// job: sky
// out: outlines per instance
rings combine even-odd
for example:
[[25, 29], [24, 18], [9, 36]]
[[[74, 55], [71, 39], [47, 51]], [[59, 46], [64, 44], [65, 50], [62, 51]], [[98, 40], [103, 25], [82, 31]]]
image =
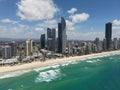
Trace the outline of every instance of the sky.
[[112, 33], [113, 31], [112, 37], [115, 38], [115, 37], [120, 38], [120, 0], [0, 0], [0, 38], [22, 38], [20, 39], [27, 38], [34, 38], [39, 39], [41, 34], [46, 34], [46, 30], [49, 26], [49, 28], [55, 28], [57, 31], [58, 24], [60, 21], [60, 17], [64, 17], [66, 21], [67, 27], [66, 32], [67, 30], [67, 37], [68, 39], [77, 40], [93, 40], [97, 37], [101, 39], [102, 40], [105, 36], [105, 24], [109, 22], [112, 22]]

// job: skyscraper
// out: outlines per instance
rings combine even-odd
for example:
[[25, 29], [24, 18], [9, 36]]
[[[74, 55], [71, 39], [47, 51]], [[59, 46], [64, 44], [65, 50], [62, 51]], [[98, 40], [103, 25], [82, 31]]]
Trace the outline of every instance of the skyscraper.
[[2, 58], [5, 59], [10, 59], [11, 57], [11, 46], [7, 45], [6, 45], [2, 47]]
[[106, 39], [107, 38], [103, 39], [103, 44], [102, 47], [103, 45], [103, 50], [106, 51]]
[[112, 48], [112, 22], [111, 24], [110, 22], [106, 24], [106, 26], [105, 30], [106, 28], [105, 32], [106, 44], [106, 48], [107, 50], [111, 50]]
[[52, 32], [51, 28], [47, 28], [47, 49], [51, 51], [52, 49], [52, 44], [53, 46], [52, 41]]
[[16, 45], [15, 41], [13, 41], [9, 44], [11, 47], [11, 56], [14, 57], [17, 55], [17, 43]]
[[53, 42], [52, 48], [55, 53], [56, 51], [56, 29], [52, 29], [52, 44]]
[[96, 38], [94, 42], [95, 43], [97, 48], [97, 52], [100, 52], [102, 50], [102, 46], [100, 41], [99, 38]]
[[33, 41], [30, 39], [29, 38], [26, 42], [26, 55], [28, 56], [32, 54], [33, 50]]
[[56, 47], [55, 42], [56, 44], [56, 29], [53, 29], [47, 28], [47, 46], [48, 50], [53, 51], [55, 51]]
[[114, 50], [117, 50], [118, 48], [118, 42], [117, 38], [114, 38], [113, 41], [113, 46]]
[[58, 52], [61, 53], [66, 53], [66, 45], [67, 41], [66, 28], [66, 23], [64, 18], [62, 16], [61, 18], [61, 23], [58, 24]]
[[40, 43], [41, 49], [44, 49], [45, 47], [45, 34], [42, 34], [40, 39]]
[[60, 23], [58, 23], [58, 52], [61, 53], [62, 53], [62, 24]]

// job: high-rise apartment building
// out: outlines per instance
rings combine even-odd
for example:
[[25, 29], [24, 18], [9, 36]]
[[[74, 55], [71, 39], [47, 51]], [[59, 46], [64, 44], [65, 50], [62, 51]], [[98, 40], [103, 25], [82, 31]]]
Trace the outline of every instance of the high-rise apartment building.
[[113, 49], [116, 50], [118, 49], [118, 42], [117, 38], [114, 38], [113, 41]]
[[5, 59], [10, 59], [11, 57], [11, 46], [7, 45], [6, 45], [2, 47], [2, 58]]
[[111, 24], [110, 22], [106, 24], [105, 31], [106, 44], [106, 48], [107, 50], [111, 50], [112, 48], [112, 22]]
[[58, 24], [58, 52], [61, 53], [66, 53], [66, 45], [67, 41], [66, 28], [66, 22], [64, 18], [62, 16], [61, 18], [61, 23]]
[[13, 41], [9, 44], [11, 47], [11, 56], [13, 57], [17, 56], [17, 45], [15, 41]]
[[45, 47], [45, 34], [42, 34], [40, 40], [40, 45], [41, 49], [44, 49]]
[[33, 40], [29, 39], [27, 40], [26, 41], [26, 56], [28, 56], [32, 54], [33, 50]]
[[52, 51], [56, 51], [56, 29], [47, 28], [47, 46], [48, 50]]

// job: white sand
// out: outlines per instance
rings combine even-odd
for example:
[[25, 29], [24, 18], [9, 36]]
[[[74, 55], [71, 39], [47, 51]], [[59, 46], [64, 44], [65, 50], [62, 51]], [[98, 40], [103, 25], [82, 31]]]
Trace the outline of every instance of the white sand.
[[22, 65], [10, 66], [6, 66], [0, 67], [0, 74], [11, 72], [23, 70], [25, 70], [37, 68], [46, 66], [59, 63], [68, 61], [83, 60], [84, 60], [96, 57], [109, 55], [116, 54], [120, 53], [120, 50], [116, 50], [116, 51], [105, 52], [92, 54], [80, 56], [68, 57], [62, 58], [60, 59], [56, 58], [58, 59], [53, 59], [43, 62], [38, 61], [30, 63], [20, 64]]

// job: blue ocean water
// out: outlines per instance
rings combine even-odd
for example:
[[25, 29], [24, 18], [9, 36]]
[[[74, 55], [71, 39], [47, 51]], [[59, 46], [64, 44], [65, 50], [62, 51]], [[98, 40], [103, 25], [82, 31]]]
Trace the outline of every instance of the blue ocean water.
[[29, 70], [18, 71], [16, 72], [0, 75], [0, 90], [120, 90], [120, 55], [118, 54], [116, 55], [115, 55], [100, 57], [94, 58], [82, 61], [74, 61], [61, 63], [45, 67]]

